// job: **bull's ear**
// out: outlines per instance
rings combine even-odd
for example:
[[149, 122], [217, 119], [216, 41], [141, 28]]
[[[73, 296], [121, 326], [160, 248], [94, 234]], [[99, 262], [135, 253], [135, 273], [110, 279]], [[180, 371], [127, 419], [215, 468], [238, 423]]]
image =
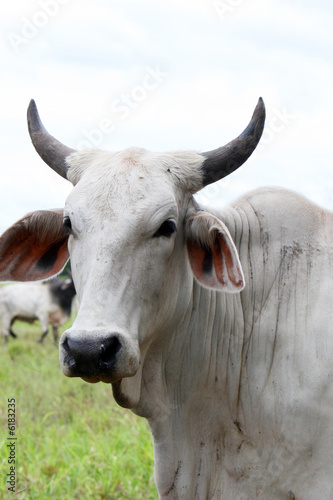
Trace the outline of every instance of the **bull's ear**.
[[186, 223], [186, 236], [188, 253], [191, 266], [196, 279], [205, 287], [217, 290], [232, 293], [239, 292], [245, 287], [245, 281], [237, 250], [226, 226], [216, 217], [206, 212], [203, 211], [199, 212], [195, 212], [188, 216]]
[[63, 226], [63, 219], [62, 210], [53, 210], [51, 211], [37, 211], [29, 214], [9, 228], [0, 238], [0, 281], [34, 281], [47, 279], [59, 273], [65, 265], [69, 257], [68, 247], [67, 249], [68, 231]]

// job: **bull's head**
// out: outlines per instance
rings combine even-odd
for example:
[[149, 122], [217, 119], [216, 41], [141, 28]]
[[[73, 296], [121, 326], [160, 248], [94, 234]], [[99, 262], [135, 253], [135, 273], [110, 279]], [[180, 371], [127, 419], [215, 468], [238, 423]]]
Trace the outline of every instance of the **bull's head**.
[[[253, 152], [262, 134], [265, 117], [264, 103], [260, 99], [248, 126], [240, 136], [226, 145], [215, 150], [200, 154], [196, 152], [151, 153], [143, 149], [133, 148], [113, 154], [97, 150], [75, 151], [66, 147], [49, 134], [41, 123], [35, 103], [31, 101], [28, 111], [28, 122], [31, 139], [38, 153], [50, 167], [75, 185], [63, 210], [35, 212], [27, 216], [7, 230], [0, 239], [0, 281], [28, 281], [45, 279], [60, 272], [70, 255], [74, 280], [80, 303], [78, 315], [72, 327], [63, 334], [60, 341], [60, 361], [63, 372], [68, 376], [78, 376], [89, 382], [103, 381], [113, 384], [115, 395], [121, 404], [133, 407], [139, 396], [142, 366], [149, 350], [158, 348], [186, 317], [186, 311], [193, 307], [193, 275], [204, 287], [229, 292], [238, 292], [244, 287], [244, 278], [236, 249], [227, 228], [219, 219], [199, 208], [193, 198], [195, 192], [235, 171]], [[136, 390], [129, 390], [128, 379], [133, 378]]]

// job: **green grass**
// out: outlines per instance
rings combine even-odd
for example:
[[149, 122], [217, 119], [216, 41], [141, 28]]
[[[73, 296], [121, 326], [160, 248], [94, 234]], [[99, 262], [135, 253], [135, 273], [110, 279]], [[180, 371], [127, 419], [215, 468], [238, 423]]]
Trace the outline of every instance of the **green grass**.
[[1, 421], [0, 444], [0, 499], [10, 498], [6, 490], [6, 475], [9, 471], [7, 440], [9, 433], [7, 425], [7, 399], [16, 398], [16, 492], [23, 490], [15, 498], [22, 500], [30, 499], [89, 500], [137, 499], [148, 500], [157, 498], [153, 475], [153, 455], [151, 438], [146, 421], [137, 417], [129, 411], [117, 406], [113, 399], [111, 386], [106, 384], [88, 384], [77, 378], [73, 379], [65, 378], [60, 369], [57, 350], [50, 333], [42, 344], [36, 343], [40, 335], [39, 325], [16, 323], [13, 328], [18, 335], [17, 339], [10, 338], [7, 346], [0, 337], [0, 413]]

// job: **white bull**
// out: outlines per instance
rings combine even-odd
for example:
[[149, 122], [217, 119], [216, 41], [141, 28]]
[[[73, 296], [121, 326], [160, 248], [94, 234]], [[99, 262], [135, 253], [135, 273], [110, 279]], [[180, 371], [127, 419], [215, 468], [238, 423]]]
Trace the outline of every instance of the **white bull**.
[[0, 309], [1, 333], [7, 342], [9, 334], [16, 338], [16, 336], [11, 327], [16, 320], [32, 323], [36, 320], [39, 320], [42, 332], [39, 342], [43, 341], [48, 332], [49, 324], [52, 326], [54, 341], [58, 342], [58, 328], [68, 320], [71, 312], [72, 300], [75, 294], [75, 289], [72, 279], [68, 279], [63, 281], [58, 278], [54, 278], [46, 283], [29, 283], [11, 284], [0, 289]]
[[260, 99], [249, 126], [238, 138], [221, 148], [207, 153], [183, 152], [157, 154], [134, 148], [118, 153], [95, 151], [74, 152], [49, 135], [41, 123], [34, 102], [29, 107], [29, 127], [34, 146], [45, 161], [74, 185], [62, 215], [57, 212], [40, 212], [28, 216], [8, 230], [0, 240], [0, 280], [39, 279], [58, 273], [70, 255], [80, 305], [77, 319], [60, 340], [60, 359], [63, 372], [69, 377], [78, 376], [89, 382], [103, 381], [112, 384], [114, 397], [119, 404], [148, 419], [154, 444], [156, 482], [160, 498], [170, 500], [333, 499], [333, 286], [333, 216], [294, 193], [278, 189], [262, 189], [248, 195], [218, 213], [199, 207], [192, 196], [204, 186], [229, 174], [247, 159], [260, 139], [264, 122], [264, 106]]

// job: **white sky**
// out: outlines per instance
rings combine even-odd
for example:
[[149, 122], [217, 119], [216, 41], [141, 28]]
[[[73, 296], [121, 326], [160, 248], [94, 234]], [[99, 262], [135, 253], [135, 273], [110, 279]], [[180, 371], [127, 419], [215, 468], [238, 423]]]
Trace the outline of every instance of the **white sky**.
[[237, 172], [217, 185], [209, 187], [198, 196], [201, 200], [222, 206], [247, 190], [264, 185], [279, 185], [299, 191], [325, 207], [333, 209], [332, 141], [333, 121], [333, 4], [327, 0], [142, 0], [36, 0], [0, 0], [1, 16], [0, 61], [1, 67], [0, 120], [1, 154], [0, 171], [0, 233], [30, 210], [62, 206], [72, 186], [59, 177], [44, 164], [32, 147], [26, 127], [26, 109], [31, 98], [35, 98], [45, 127], [61, 141], [72, 148], [92, 146], [113, 150], [135, 145], [158, 151], [181, 149], [208, 150], [222, 145], [237, 136], [247, 125], [259, 96], [263, 96], [267, 111], [266, 129], [258, 152]]

